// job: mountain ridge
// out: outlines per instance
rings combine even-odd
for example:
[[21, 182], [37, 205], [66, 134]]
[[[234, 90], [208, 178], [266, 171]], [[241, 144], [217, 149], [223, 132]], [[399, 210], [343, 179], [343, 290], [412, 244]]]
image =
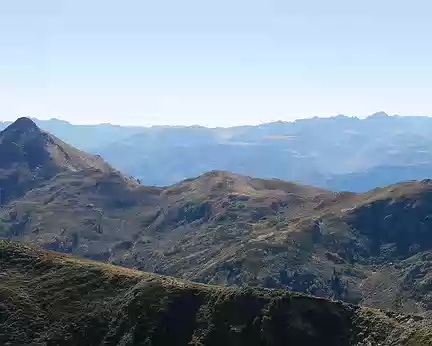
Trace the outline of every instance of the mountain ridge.
[[[106, 124], [96, 125], [75, 125], [56, 120], [35, 120], [39, 126], [81, 150], [101, 155], [105, 160], [128, 175], [133, 176], [148, 185], [167, 186], [212, 170], [226, 170], [244, 175], [293, 181], [337, 191], [363, 192], [378, 186], [389, 185], [407, 180], [427, 178], [432, 175], [431, 130], [432, 120], [428, 117], [417, 117], [391, 116], [381, 112], [364, 118], [343, 116], [303, 119], [292, 122], [277, 122], [252, 126], [240, 126], [229, 128], [213, 128], [181, 126], [127, 127]], [[7, 125], [0, 123], [0, 128]]]
[[[377, 112], [364, 116], [349, 115], [341, 114], [325, 117], [315, 116], [295, 119], [293, 120], [278, 120], [265, 122], [258, 124], [247, 124], [227, 126], [209, 126], [197, 124], [181, 125], [177, 124], [171, 125], [158, 125], [158, 124], [146, 126], [147, 125], [126, 125], [117, 123], [103, 122], [86, 124], [82, 123], [77, 123], [55, 117], [48, 119], [40, 119], [36, 117], [28, 117], [26, 116], [20, 117], [14, 120], [6, 120], [0, 121], [0, 123], [7, 127], [18, 119], [28, 119], [34, 122], [56, 122], [78, 126], [95, 126], [104, 125], [119, 127], [139, 128], [160, 127], [189, 127], [214, 129], [221, 128], [250, 127], [272, 124], [283, 123], [292, 123], [298, 121], [307, 121], [313, 119], [338, 119], [342, 118], [347, 119], [352, 119], [365, 120], [369, 118], [398, 117], [407, 117], [399, 114], [390, 114], [385, 111], [377, 111]], [[408, 116], [411, 117], [429, 118], [432, 116]]]
[[[164, 188], [143, 186], [125, 177], [109, 166], [107, 170], [87, 169], [87, 162], [63, 166], [63, 160], [59, 160], [60, 172], [40, 176], [35, 185], [32, 178], [25, 193], [11, 194], [0, 209], [0, 236], [52, 250], [132, 268], [209, 284], [226, 285], [243, 285], [283, 289], [405, 312], [429, 314], [432, 306], [428, 282], [431, 278], [428, 270], [432, 265], [432, 238], [429, 234], [432, 192], [431, 181], [408, 182], [359, 194], [334, 192], [290, 182], [253, 178], [223, 171], [212, 171]], [[22, 155], [20, 148], [6, 168], [14, 172], [16, 162], [28, 169], [29, 156]], [[0, 141], [0, 152], [11, 143]], [[0, 182], [6, 173], [3, 169], [0, 173]], [[52, 172], [41, 166], [40, 171]], [[25, 135], [22, 143], [28, 143]], [[99, 158], [92, 156], [99, 163]]]
[[299, 295], [288, 292], [245, 288], [226, 288], [203, 285], [75, 258], [0, 240], [0, 263], [2, 280], [0, 284], [0, 342], [6, 345], [60, 344], [65, 345], [127, 345], [149, 343], [156, 345], [250, 345], [255, 346], [284, 345], [288, 342], [298, 345], [339, 345], [344, 346], [381, 345], [432, 346], [431, 321], [418, 316], [397, 314]]

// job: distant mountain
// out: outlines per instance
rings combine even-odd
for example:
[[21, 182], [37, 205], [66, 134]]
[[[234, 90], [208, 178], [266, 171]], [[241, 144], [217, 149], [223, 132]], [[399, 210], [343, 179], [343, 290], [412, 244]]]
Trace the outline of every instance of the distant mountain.
[[[341, 116], [330, 118], [315, 118], [296, 121], [291, 123], [279, 122], [257, 126], [248, 126], [223, 129], [191, 128], [149, 128], [146, 133], [138, 133], [124, 141], [119, 141], [98, 150], [101, 155], [120, 169], [150, 185], [168, 185], [185, 178], [198, 175], [210, 170], [224, 170], [266, 178], [276, 178], [324, 187], [340, 191], [366, 191], [372, 187], [379, 187], [384, 180], [386, 185], [432, 175], [432, 170], [426, 167], [432, 164], [432, 119], [425, 117], [411, 117], [389, 116], [381, 112], [364, 119]], [[368, 184], [362, 183], [349, 177], [357, 175], [362, 176], [367, 175]], [[387, 175], [388, 179], [376, 178], [373, 174], [376, 170], [377, 174]], [[401, 171], [392, 176], [393, 171]], [[386, 173], [388, 167], [393, 170]]]
[[254, 346], [283, 345], [316, 346], [355, 346], [370, 345], [393, 346], [398, 345], [413, 346], [428, 345], [432, 344], [431, 321], [427, 318], [386, 312], [303, 296], [287, 292], [247, 288], [227, 288], [207, 286], [78, 259], [45, 251], [40, 251], [10, 242], [0, 241], [0, 266], [1, 270], [0, 297], [0, 342], [4, 345], [176, 345], [243, 345]]
[[[208, 128], [197, 126], [184, 127], [180, 126], [124, 127], [106, 124], [96, 125], [74, 125], [55, 119], [35, 122], [42, 128], [81, 150], [100, 155], [108, 162], [128, 175], [138, 178], [147, 185], [166, 186], [181, 180], [200, 175], [211, 170], [223, 170], [264, 178], [275, 178], [319, 186], [337, 191], [363, 192], [379, 186], [432, 176], [432, 118], [418, 117], [389, 116], [382, 111], [363, 119], [344, 116], [305, 119], [292, 122], [278, 122], [254, 126], [243, 126], [228, 128]], [[0, 127], [4, 127], [10, 123], [2, 123]]]
[[379, 187], [388, 186], [397, 183], [412, 180], [422, 180], [432, 178], [432, 163], [416, 163], [398, 166], [386, 165], [373, 167], [367, 170], [350, 173], [333, 175], [333, 176], [327, 178], [325, 182], [321, 184], [334, 191], [346, 191], [361, 192], [370, 190]]
[[224, 285], [245, 285], [284, 289], [399, 311], [427, 313], [431, 310], [430, 268], [432, 264], [432, 238], [430, 234], [432, 209], [432, 182], [428, 180], [402, 183], [364, 193], [336, 193], [320, 188], [275, 179], [271, 180], [259, 179], [222, 171], [212, 171], [164, 188], [146, 187], [126, 177], [97, 157], [75, 149], [40, 129], [30, 119], [20, 119], [0, 133], [0, 178], [3, 200], [0, 210], [0, 236], [53, 250], [133, 268], [205, 283]]

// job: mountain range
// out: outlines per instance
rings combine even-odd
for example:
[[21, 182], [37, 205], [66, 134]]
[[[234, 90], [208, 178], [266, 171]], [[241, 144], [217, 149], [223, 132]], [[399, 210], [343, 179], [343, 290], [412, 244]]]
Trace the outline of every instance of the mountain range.
[[31, 119], [21, 118], [0, 133], [1, 170], [0, 175], [1, 208], [0, 213], [0, 236], [34, 246], [127, 267], [209, 284], [277, 288], [407, 313], [431, 313], [431, 294], [432, 238], [430, 232], [432, 216], [432, 180], [406, 182], [361, 193], [340, 192], [274, 179], [259, 179], [224, 171], [211, 171], [166, 187], [149, 187], [123, 175], [99, 157], [80, 151], [41, 129]]
[[[197, 126], [184, 127], [180, 126], [124, 127], [107, 124], [95, 125], [75, 125], [56, 119], [34, 121], [43, 129], [81, 150], [102, 156], [107, 162], [128, 175], [136, 178], [148, 186], [168, 186], [184, 179], [195, 177], [212, 170], [219, 170], [263, 178], [275, 178], [317, 186], [336, 191], [365, 192], [374, 188], [409, 180], [421, 180], [432, 176], [432, 154], [430, 150], [432, 143], [432, 118], [411, 116], [390, 116], [382, 111], [363, 119], [345, 116], [304, 119], [291, 122], [278, 122], [254, 126], [241, 126], [229, 128], [208, 128]], [[11, 123], [0, 123], [0, 128], [4, 128]]]

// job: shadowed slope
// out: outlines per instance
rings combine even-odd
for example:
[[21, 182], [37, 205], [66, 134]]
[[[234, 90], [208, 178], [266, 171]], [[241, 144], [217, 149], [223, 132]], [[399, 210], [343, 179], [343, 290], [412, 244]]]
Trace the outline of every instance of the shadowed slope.
[[418, 317], [388, 314], [378, 311], [279, 291], [223, 288], [199, 285], [170, 278], [153, 275], [37, 250], [5, 241], [0, 241], [0, 264], [2, 280], [0, 284], [0, 342], [5, 345], [161, 345], [246, 345], [251, 346], [292, 344], [297, 345], [402, 345], [409, 346], [432, 345], [429, 321]]

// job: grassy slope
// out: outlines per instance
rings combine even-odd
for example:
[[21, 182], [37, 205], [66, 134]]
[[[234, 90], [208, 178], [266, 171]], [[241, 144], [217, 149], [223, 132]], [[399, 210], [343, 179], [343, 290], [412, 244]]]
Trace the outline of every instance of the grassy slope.
[[388, 314], [378, 311], [279, 291], [225, 288], [206, 286], [131, 270], [34, 249], [7, 241], [0, 241], [0, 343], [6, 345], [283, 345], [291, 344], [296, 345], [432, 345], [432, 337], [429, 333], [429, 322], [421, 318]]
[[[432, 298], [427, 271], [432, 265], [432, 256], [423, 256], [432, 246], [432, 239], [427, 231], [431, 220], [430, 200], [432, 186], [429, 182], [401, 184], [363, 194], [335, 194], [321, 189], [275, 180], [253, 179], [226, 172], [210, 172], [196, 179], [191, 179], [165, 189], [143, 187], [124, 180], [120, 175], [84, 171], [80, 172], [64, 172], [4, 207], [0, 213], [1, 224], [0, 235], [55, 250], [144, 270], [212, 284], [263, 286], [273, 288], [280, 288], [406, 312], [422, 312], [431, 310]], [[422, 257], [422, 267], [410, 260], [412, 254]]]

